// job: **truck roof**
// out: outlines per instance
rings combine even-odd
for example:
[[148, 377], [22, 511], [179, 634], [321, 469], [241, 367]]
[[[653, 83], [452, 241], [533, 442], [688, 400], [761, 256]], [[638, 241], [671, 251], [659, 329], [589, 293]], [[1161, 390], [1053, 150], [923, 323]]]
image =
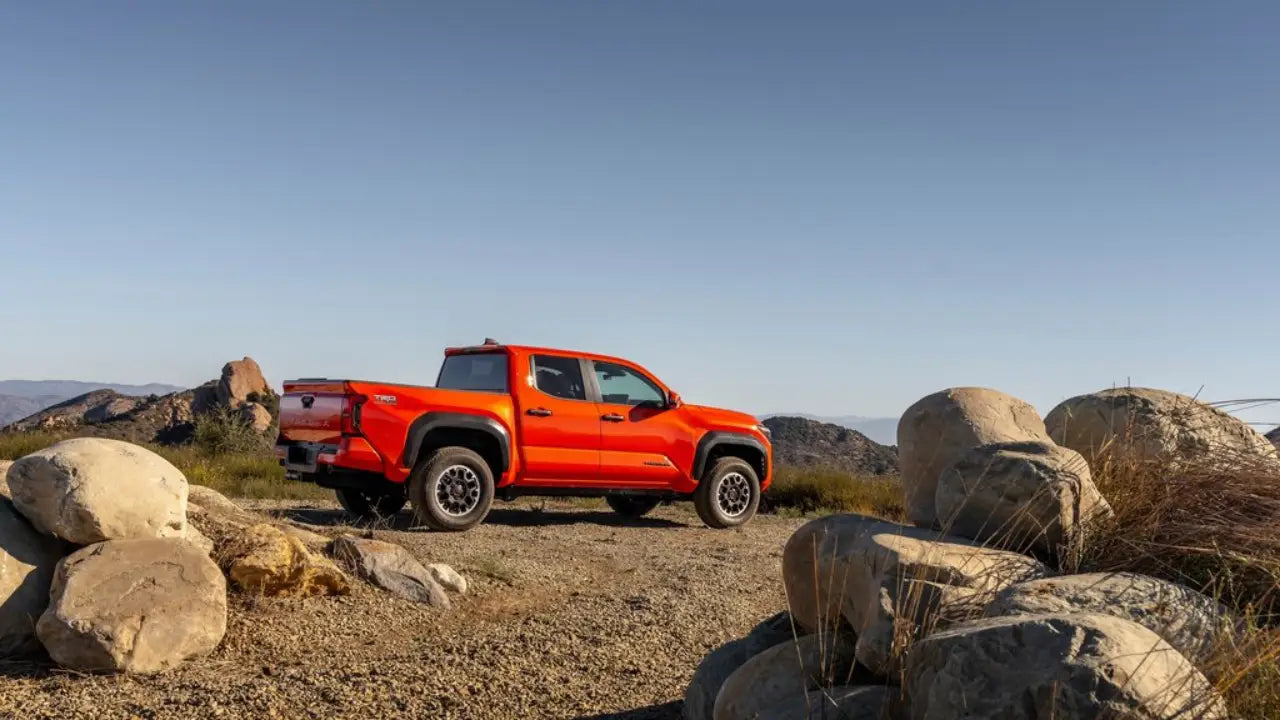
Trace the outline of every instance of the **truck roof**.
[[626, 365], [639, 366], [633, 361], [618, 357], [569, 349], [522, 345], [512, 345], [500, 343], [486, 339], [485, 343], [479, 345], [448, 347], [444, 350], [446, 355], [492, 352], [509, 352], [515, 354], [546, 354], [569, 355], [606, 362], [614, 362]]

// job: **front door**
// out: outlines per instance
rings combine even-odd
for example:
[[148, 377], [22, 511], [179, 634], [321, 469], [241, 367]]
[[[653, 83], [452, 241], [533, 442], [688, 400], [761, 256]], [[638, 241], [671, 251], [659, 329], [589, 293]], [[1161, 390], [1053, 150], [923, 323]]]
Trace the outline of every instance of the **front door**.
[[673, 458], [691, 455], [692, 433], [679, 409], [671, 409], [666, 406], [666, 393], [640, 370], [616, 363], [595, 361], [590, 364], [600, 393], [601, 462], [600, 475], [603, 484], [636, 488], [665, 489], [683, 478], [682, 473]]
[[532, 387], [520, 388], [521, 406], [519, 419], [524, 468], [518, 485], [553, 485], [569, 481], [579, 484], [592, 484], [598, 479], [600, 460], [600, 417], [596, 404], [588, 398], [582, 359], [569, 356], [540, 354], [531, 356]]

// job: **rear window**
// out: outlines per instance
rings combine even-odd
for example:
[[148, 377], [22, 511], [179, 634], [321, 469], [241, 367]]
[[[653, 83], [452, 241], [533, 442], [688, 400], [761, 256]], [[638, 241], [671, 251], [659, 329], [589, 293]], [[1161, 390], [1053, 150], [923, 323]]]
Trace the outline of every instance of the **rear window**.
[[506, 353], [484, 353], [480, 354], [466, 354], [446, 356], [436, 386], [443, 389], [466, 390], [504, 393], [508, 392], [508, 357]]

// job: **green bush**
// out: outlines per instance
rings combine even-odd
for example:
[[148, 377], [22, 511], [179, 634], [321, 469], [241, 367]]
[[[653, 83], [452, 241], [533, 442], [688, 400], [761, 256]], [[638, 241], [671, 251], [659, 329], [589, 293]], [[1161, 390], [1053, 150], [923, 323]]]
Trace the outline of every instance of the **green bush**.
[[762, 496], [761, 507], [763, 512], [810, 514], [855, 513], [871, 515], [890, 520], [900, 520], [905, 516], [900, 479], [895, 476], [856, 476], [832, 470], [804, 468], [780, 467], [775, 472], [773, 484]]
[[194, 425], [192, 442], [208, 455], [215, 455], [262, 452], [268, 449], [269, 445], [264, 435], [259, 433], [237, 412], [222, 407], [197, 416]]

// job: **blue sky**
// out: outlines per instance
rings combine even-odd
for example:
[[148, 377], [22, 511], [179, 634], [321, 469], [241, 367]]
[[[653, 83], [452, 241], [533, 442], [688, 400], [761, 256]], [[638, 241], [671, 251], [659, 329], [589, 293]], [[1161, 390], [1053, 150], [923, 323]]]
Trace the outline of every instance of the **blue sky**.
[[197, 384], [233, 356], [254, 355], [273, 381], [314, 374], [432, 383], [443, 346], [495, 338], [621, 354], [645, 364], [691, 400], [765, 411], [895, 415], [920, 396], [949, 385], [993, 385], [1047, 409], [1064, 397], [1128, 381], [1223, 399], [1280, 395], [1276, 382], [1280, 185], [1280, 6], [1265, 2], [889, 3], [475, 2], [8, 3], [0, 9], [0, 376]]

